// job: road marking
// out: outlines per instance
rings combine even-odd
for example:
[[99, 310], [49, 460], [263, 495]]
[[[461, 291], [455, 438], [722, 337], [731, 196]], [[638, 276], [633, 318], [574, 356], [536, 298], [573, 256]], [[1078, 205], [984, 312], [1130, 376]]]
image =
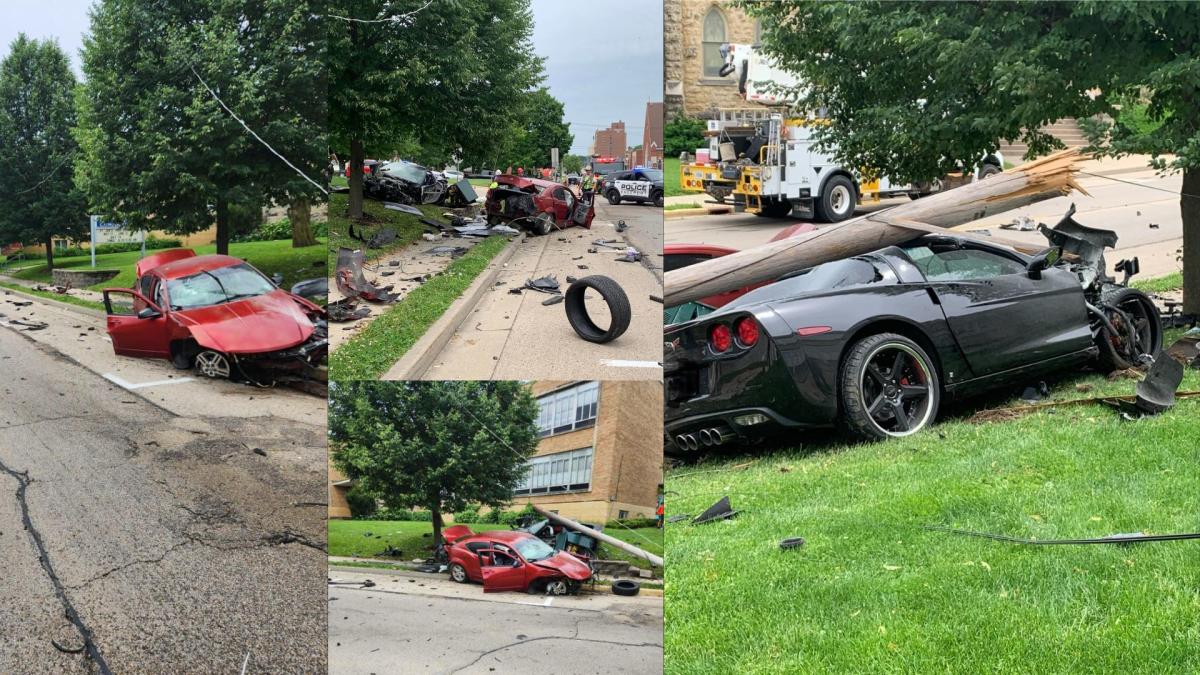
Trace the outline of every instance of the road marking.
[[133, 384], [111, 373], [105, 373], [102, 377], [127, 390], [133, 390], [155, 386], [176, 384], [195, 381], [190, 377], [162, 380]]
[[643, 368], [657, 368], [661, 367], [660, 363], [656, 361], [619, 360], [611, 359], [606, 359], [601, 361], [602, 365], [614, 367]]

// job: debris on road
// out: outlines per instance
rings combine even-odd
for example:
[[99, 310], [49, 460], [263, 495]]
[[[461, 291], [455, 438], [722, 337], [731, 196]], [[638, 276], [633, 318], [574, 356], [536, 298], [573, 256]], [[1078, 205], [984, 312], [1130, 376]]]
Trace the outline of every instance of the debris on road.
[[778, 543], [781, 550], [786, 550], [803, 547], [806, 541], [803, 537], [795, 537], [791, 538], [785, 538]]
[[414, 215], [422, 218], [425, 214], [418, 208], [411, 205], [392, 202], [384, 202], [383, 204], [384, 208]]
[[545, 293], [549, 293], [556, 294], [560, 292], [560, 284], [554, 276], [548, 275], [537, 279], [528, 279], [525, 283], [523, 288], [525, 288]]
[[440, 256], [449, 256], [453, 258], [458, 258], [465, 254], [468, 250], [466, 247], [457, 246], [438, 246], [430, 249], [426, 252], [427, 255]]
[[1009, 223], [1000, 224], [1000, 229], [1020, 231], [1033, 231], [1037, 229], [1038, 225], [1033, 219], [1028, 216], [1020, 216], [1015, 218]]
[[1189, 540], [1200, 539], [1200, 532], [1194, 533], [1187, 533], [1152, 535], [1141, 533], [1118, 533], [1099, 538], [1073, 539], [1048, 539], [1044, 540], [1021, 538], [1007, 535], [938, 526], [927, 525], [922, 529], [1025, 545], [1080, 545], [1103, 544], [1126, 544], [1152, 542]]
[[640, 589], [640, 585], [637, 581], [623, 579], [612, 582], [612, 593], [621, 596], [630, 597], [638, 595]]
[[[599, 343], [611, 342], [625, 333], [631, 320], [631, 310], [629, 300], [621, 286], [613, 279], [599, 274], [579, 279], [567, 289], [565, 301], [567, 318], [571, 326], [580, 337], [590, 342]], [[611, 318], [609, 325], [606, 329], [601, 329], [588, 314], [584, 296], [589, 288], [598, 291], [608, 307]]]
[[556, 294], [545, 300], [542, 303], [543, 306], [548, 306], [560, 303], [564, 301], [564, 296], [560, 294]]
[[1146, 416], [1156, 415], [1173, 407], [1176, 401], [1175, 393], [1182, 382], [1184, 371], [1183, 364], [1172, 358], [1162, 358], [1164, 353], [1160, 352], [1143, 380], [1137, 383], [1135, 390], [1136, 396], [1132, 403], [1118, 398], [1118, 408], [1126, 419], [1136, 419]]

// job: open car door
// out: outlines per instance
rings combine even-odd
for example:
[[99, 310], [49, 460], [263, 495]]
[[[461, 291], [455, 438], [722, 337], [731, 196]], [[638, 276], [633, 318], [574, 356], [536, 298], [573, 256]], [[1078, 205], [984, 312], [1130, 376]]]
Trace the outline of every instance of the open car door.
[[480, 563], [480, 567], [485, 593], [490, 592], [524, 590], [526, 585], [524, 565], [507, 552], [494, 549], [482, 549], [477, 552]]
[[105, 289], [103, 293], [107, 317], [107, 331], [112, 341], [114, 350], [118, 355], [169, 358], [170, 320], [164, 315], [159, 307], [137, 292], [129, 289]]

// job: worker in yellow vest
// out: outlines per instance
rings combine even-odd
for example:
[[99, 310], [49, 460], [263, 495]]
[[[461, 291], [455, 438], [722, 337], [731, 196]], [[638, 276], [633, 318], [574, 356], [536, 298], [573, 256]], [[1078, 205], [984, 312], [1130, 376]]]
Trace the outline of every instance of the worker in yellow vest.
[[584, 174], [582, 178], [581, 185], [583, 194], [582, 196], [585, 201], [592, 202], [595, 190], [596, 182], [590, 167], [583, 168]]

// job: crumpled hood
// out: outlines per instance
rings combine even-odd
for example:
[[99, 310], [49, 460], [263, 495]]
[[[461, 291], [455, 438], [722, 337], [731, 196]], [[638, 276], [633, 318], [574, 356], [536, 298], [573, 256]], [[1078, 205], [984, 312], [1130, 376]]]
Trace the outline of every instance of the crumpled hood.
[[227, 353], [248, 354], [271, 352], [290, 348], [304, 343], [313, 333], [314, 325], [302, 307], [287, 292], [278, 289], [266, 294], [229, 303], [173, 312], [174, 316], [186, 327], [201, 346]]
[[583, 581], [589, 579], [592, 575], [590, 567], [586, 564], [571, 554], [560, 551], [548, 558], [531, 563], [537, 566], [554, 570], [573, 580]]

